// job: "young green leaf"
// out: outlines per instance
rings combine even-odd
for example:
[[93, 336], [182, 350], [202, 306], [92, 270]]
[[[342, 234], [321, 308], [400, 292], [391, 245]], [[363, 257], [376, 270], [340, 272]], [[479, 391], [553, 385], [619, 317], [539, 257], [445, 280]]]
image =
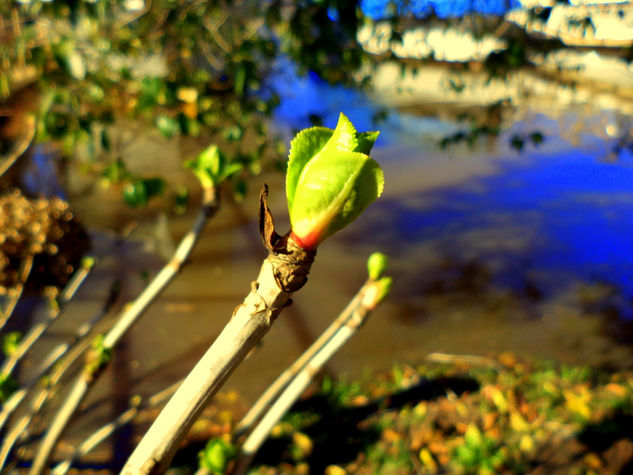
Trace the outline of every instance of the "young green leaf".
[[175, 119], [166, 115], [161, 115], [156, 118], [155, 122], [156, 126], [160, 132], [164, 137], [169, 139], [173, 137], [180, 132], [180, 127], [178, 121]]
[[126, 204], [132, 207], [137, 207], [146, 205], [148, 201], [147, 190], [143, 182], [139, 180], [137, 181], [133, 181], [127, 184], [123, 190], [123, 197]]
[[286, 181], [286, 190], [293, 237], [305, 249], [313, 249], [328, 236], [341, 229], [351, 222], [372, 202], [381, 194], [384, 183], [383, 173], [378, 164], [368, 155], [378, 135], [378, 131], [358, 134], [349, 120], [342, 113], [335, 130], [319, 127], [314, 127], [300, 132], [291, 144]]
[[227, 162], [226, 158], [214, 143], [201, 152], [196, 158], [185, 162], [185, 167], [189, 169], [194, 173], [201, 183], [203, 187], [209, 187], [219, 184], [242, 169], [242, 164], [235, 162]]
[[134, 178], [123, 190], [123, 196], [124, 200], [129, 206], [134, 207], [145, 206], [151, 198], [158, 196], [164, 191], [165, 185], [165, 181], [161, 178], [152, 178], [142, 179]]
[[293, 140], [292, 139], [286, 178], [286, 190], [289, 213], [292, 213], [292, 210], [297, 183], [303, 169], [309, 160], [318, 154], [332, 136], [333, 130], [323, 127], [314, 127], [300, 131]]

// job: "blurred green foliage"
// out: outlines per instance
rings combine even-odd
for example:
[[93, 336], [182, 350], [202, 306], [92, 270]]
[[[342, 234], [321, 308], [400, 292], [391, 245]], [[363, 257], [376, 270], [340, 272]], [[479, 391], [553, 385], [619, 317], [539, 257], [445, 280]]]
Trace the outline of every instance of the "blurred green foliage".
[[21, 340], [22, 336], [21, 332], [17, 331], [12, 331], [3, 336], [2, 341], [2, 352], [6, 357], [10, 357], [16, 353], [19, 347]]
[[[236, 1], [153, 0], [139, 1], [122, 0], [28, 1], [0, 0], [0, 102], [23, 86], [18, 80], [29, 72], [39, 91], [37, 141], [58, 143], [66, 156], [72, 159], [78, 149], [86, 150], [106, 181], [125, 182], [125, 200], [132, 205], [144, 204], [162, 186], [126, 172], [121, 154], [109, 133], [111, 126], [124, 120], [141, 121], [158, 130], [166, 138], [204, 135], [218, 142], [227, 161], [239, 165], [243, 174], [260, 172], [262, 157], [269, 156], [280, 159], [278, 142], [269, 129], [267, 120], [280, 100], [268, 78], [275, 61], [282, 54], [289, 56], [303, 73], [313, 71], [329, 81], [352, 83], [351, 75], [362, 63], [362, 51], [356, 42], [356, 29], [362, 17], [356, 1], [330, 0], [289, 2], [240, 0]], [[244, 191], [242, 183], [235, 189]]]
[[18, 387], [17, 381], [9, 374], [4, 373], [0, 373], [0, 402], [3, 402], [9, 399], [9, 398], [15, 391]]
[[198, 456], [199, 462], [199, 466], [204, 469], [213, 474], [221, 474], [226, 473], [228, 463], [233, 459], [237, 452], [236, 447], [226, 440], [220, 437], [209, 440], [204, 449], [199, 452]]
[[[508, 352], [495, 359], [484, 359], [478, 364], [472, 365], [467, 357], [456, 355], [453, 363], [423, 365], [415, 368], [405, 365], [396, 366], [392, 371], [375, 374], [369, 373], [359, 380], [335, 382], [326, 377], [319, 392], [298, 404], [284, 419], [277, 429], [284, 429], [286, 447], [276, 447], [277, 456], [260, 457], [262, 464], [254, 473], [265, 473], [272, 468], [298, 468], [297, 460], [291, 457], [291, 441], [287, 434], [301, 431], [313, 439], [312, 455], [305, 458], [312, 469], [335, 464], [347, 473], [445, 473], [468, 474], [513, 473], [624, 473], [631, 463], [633, 420], [633, 375], [630, 370], [613, 372], [581, 366], [562, 365], [551, 361], [524, 360]], [[346, 451], [338, 452], [337, 447], [346, 447]]]

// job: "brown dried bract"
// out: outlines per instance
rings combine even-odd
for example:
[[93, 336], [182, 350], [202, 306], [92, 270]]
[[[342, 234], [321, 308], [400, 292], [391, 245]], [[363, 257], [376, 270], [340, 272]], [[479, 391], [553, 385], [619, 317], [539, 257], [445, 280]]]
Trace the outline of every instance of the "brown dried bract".
[[300, 289], [305, 283], [316, 254], [316, 250], [305, 250], [292, 239], [290, 231], [282, 236], [275, 231], [274, 220], [267, 203], [268, 191], [268, 186], [264, 185], [260, 193], [260, 232], [264, 245], [269, 251], [269, 259], [272, 265], [275, 279], [278, 285], [286, 292], [294, 292]]

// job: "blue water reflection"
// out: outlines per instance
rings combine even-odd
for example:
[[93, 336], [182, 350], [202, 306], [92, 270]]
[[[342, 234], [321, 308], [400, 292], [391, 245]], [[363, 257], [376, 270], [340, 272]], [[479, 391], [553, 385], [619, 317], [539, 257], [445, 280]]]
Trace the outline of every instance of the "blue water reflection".
[[[313, 72], [304, 77], [298, 77], [291, 62], [286, 57], [277, 61], [271, 81], [281, 97], [281, 102], [274, 115], [276, 122], [293, 129], [298, 130], [311, 126], [310, 116], [318, 116], [326, 127], [334, 127], [338, 119], [339, 113], [343, 112], [360, 131], [381, 129], [380, 143], [384, 145], [396, 142], [408, 141], [411, 136], [417, 137], [427, 134], [438, 136], [452, 133], [457, 129], [456, 124], [434, 118], [425, 118], [402, 114], [394, 113], [371, 101], [364, 93], [341, 86], [330, 85]], [[421, 143], [417, 141], [411, 145], [435, 148], [435, 143], [427, 141]]]
[[[392, 201], [383, 205], [389, 210], [380, 214], [380, 226], [376, 226], [378, 234], [373, 236], [383, 246], [389, 245], [389, 252], [404, 255], [416, 252], [417, 243], [433, 243], [438, 253], [457, 255], [463, 260], [503, 261], [504, 267], [496, 273], [507, 280], [518, 272], [530, 271], [539, 274], [538, 286], [551, 290], [565, 284], [561, 276], [612, 282], [625, 288], [629, 294], [633, 291], [633, 242], [631, 235], [633, 192], [633, 168], [599, 162], [577, 149], [554, 157], [534, 156], [531, 165], [505, 164], [498, 174], [465, 182], [457, 186], [417, 195], [419, 208]], [[520, 270], [513, 267], [520, 263]]]
[[425, 17], [433, 13], [441, 18], [461, 16], [472, 12], [476, 13], [492, 15], [502, 15], [508, 10], [519, 6], [519, 0], [421, 0], [399, 1], [394, 2], [385, 0], [363, 0], [361, 3], [361, 8], [364, 14], [372, 18], [377, 19], [388, 17], [393, 15], [394, 6], [399, 16], [404, 16], [410, 14], [419, 17]]
[[311, 126], [309, 115], [319, 116], [323, 121], [324, 125], [331, 126], [336, 123], [339, 112], [344, 112], [360, 130], [370, 130], [375, 128], [372, 119], [378, 110], [362, 93], [342, 87], [331, 86], [325, 81], [319, 78], [314, 72], [305, 77], [299, 77], [295, 74], [293, 65], [287, 58], [279, 59], [275, 69], [272, 82], [282, 99], [280, 105], [275, 111], [275, 121], [296, 129], [300, 129]]

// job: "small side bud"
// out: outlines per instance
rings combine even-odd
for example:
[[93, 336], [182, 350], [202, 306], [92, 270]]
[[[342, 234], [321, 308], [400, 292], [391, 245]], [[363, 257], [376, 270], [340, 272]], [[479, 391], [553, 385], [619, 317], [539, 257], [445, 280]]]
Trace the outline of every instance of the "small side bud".
[[369, 257], [367, 261], [367, 267], [370, 280], [378, 280], [384, 273], [388, 264], [388, 257], [384, 254], [380, 252], [373, 252]]
[[89, 256], [87, 256], [81, 259], [81, 267], [85, 269], [89, 269], [95, 266], [96, 262], [96, 258]]
[[89, 378], [95, 377], [97, 373], [103, 370], [111, 360], [112, 356], [112, 349], [105, 346], [104, 343], [104, 335], [98, 334], [93, 339], [91, 343], [91, 347], [86, 355], [86, 360], [84, 366], [84, 371]]

